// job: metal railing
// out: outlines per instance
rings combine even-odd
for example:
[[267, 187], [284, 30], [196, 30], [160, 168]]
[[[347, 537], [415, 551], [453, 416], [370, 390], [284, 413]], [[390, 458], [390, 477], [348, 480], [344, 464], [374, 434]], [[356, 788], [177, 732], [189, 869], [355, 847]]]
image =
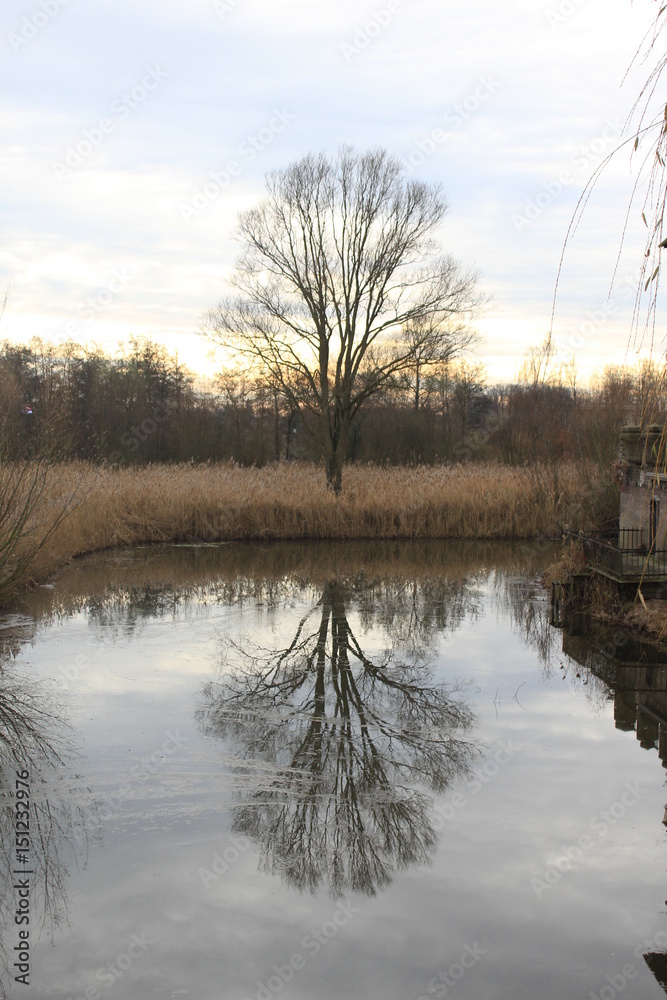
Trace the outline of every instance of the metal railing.
[[624, 528], [619, 530], [618, 535], [618, 548], [622, 550], [643, 550], [647, 543], [647, 539], [645, 529]]
[[647, 549], [644, 544], [642, 529], [624, 529], [623, 533], [628, 541], [636, 539], [637, 544], [619, 544], [615, 545], [608, 541], [586, 535], [581, 538], [584, 556], [589, 565], [606, 572], [620, 580], [646, 580], [667, 579], [667, 549]]

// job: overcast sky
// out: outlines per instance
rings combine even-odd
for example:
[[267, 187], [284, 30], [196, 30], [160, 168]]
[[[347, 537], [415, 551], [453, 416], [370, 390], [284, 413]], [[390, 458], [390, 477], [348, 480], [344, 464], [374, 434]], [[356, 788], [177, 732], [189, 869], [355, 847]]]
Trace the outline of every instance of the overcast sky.
[[[206, 346], [197, 335], [203, 312], [219, 299], [235, 259], [234, 228], [238, 212], [261, 198], [265, 173], [312, 151], [334, 152], [342, 142], [360, 149], [383, 147], [405, 160], [406, 174], [442, 184], [450, 206], [441, 234], [444, 249], [479, 269], [493, 303], [478, 322], [490, 381], [512, 379], [526, 349], [547, 334], [558, 262], [571, 213], [591, 172], [614, 147], [647, 68], [623, 76], [657, 8], [653, 0], [449, 0], [378, 0], [374, 3], [234, 0], [3, 0], [0, 18], [2, 101], [0, 289], [11, 279], [11, 293], [0, 335], [15, 340], [66, 338], [110, 347], [135, 335], [147, 335], [165, 344], [195, 370], [206, 370]], [[556, 313], [555, 337], [567, 355], [575, 351], [582, 376], [606, 362], [622, 362], [628, 348], [633, 278], [641, 252], [640, 206], [635, 212], [616, 287], [608, 301], [609, 284], [634, 175], [627, 153], [621, 152], [604, 173], [566, 258]]]

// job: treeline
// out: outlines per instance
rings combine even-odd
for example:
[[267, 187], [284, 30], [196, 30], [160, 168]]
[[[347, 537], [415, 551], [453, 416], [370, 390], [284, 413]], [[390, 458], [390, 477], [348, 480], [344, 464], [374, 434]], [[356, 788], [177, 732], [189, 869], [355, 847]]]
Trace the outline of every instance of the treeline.
[[[165, 349], [147, 340], [132, 340], [122, 355], [112, 358], [99, 351], [84, 351], [74, 346], [56, 348], [37, 340], [23, 347], [4, 343], [0, 349], [0, 457], [13, 460], [42, 454], [120, 464], [221, 460], [260, 466], [276, 460], [317, 457], [297, 414], [272, 386], [230, 371], [221, 373], [213, 383], [202, 386], [192, 373]], [[512, 465], [570, 459], [608, 466], [616, 459], [620, 427], [627, 422], [662, 422], [667, 412], [667, 387], [664, 370], [646, 362], [633, 369], [606, 369], [590, 387], [578, 388], [574, 366], [556, 366], [549, 344], [530, 353], [516, 384], [488, 386], [483, 365], [463, 360], [408, 373], [368, 403], [356, 419], [349, 447], [349, 460], [394, 464], [497, 460]]]

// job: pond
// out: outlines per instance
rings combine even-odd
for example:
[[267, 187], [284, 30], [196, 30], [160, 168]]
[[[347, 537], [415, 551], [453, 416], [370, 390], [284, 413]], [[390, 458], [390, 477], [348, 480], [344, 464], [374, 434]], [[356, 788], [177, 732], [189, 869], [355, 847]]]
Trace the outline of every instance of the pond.
[[567, 633], [553, 627], [539, 577], [554, 550], [507, 544], [387, 542], [148, 547], [80, 559], [0, 622], [3, 887], [0, 932], [4, 987], [9, 997], [235, 1000], [452, 997], [467, 1000], [660, 997], [667, 991], [665, 768], [667, 761], [667, 668], [658, 654], [586, 625]]

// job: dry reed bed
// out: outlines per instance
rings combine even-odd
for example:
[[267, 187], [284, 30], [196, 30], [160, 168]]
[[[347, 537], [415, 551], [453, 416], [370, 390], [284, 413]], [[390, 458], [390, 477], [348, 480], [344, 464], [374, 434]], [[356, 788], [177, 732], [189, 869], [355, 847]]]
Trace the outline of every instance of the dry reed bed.
[[342, 493], [336, 497], [326, 487], [323, 471], [314, 465], [293, 463], [245, 469], [228, 464], [109, 468], [73, 462], [53, 467], [35, 520], [45, 526], [67, 497], [76, 496], [76, 504], [40, 554], [33, 576], [40, 579], [74, 556], [114, 546], [151, 542], [297, 539], [409, 539], [430, 538], [521, 539], [551, 532], [581, 503], [581, 491], [574, 468], [560, 468], [557, 496], [548, 488], [548, 478], [537, 470], [517, 469], [495, 464], [436, 467], [384, 468], [352, 465], [345, 469]]

